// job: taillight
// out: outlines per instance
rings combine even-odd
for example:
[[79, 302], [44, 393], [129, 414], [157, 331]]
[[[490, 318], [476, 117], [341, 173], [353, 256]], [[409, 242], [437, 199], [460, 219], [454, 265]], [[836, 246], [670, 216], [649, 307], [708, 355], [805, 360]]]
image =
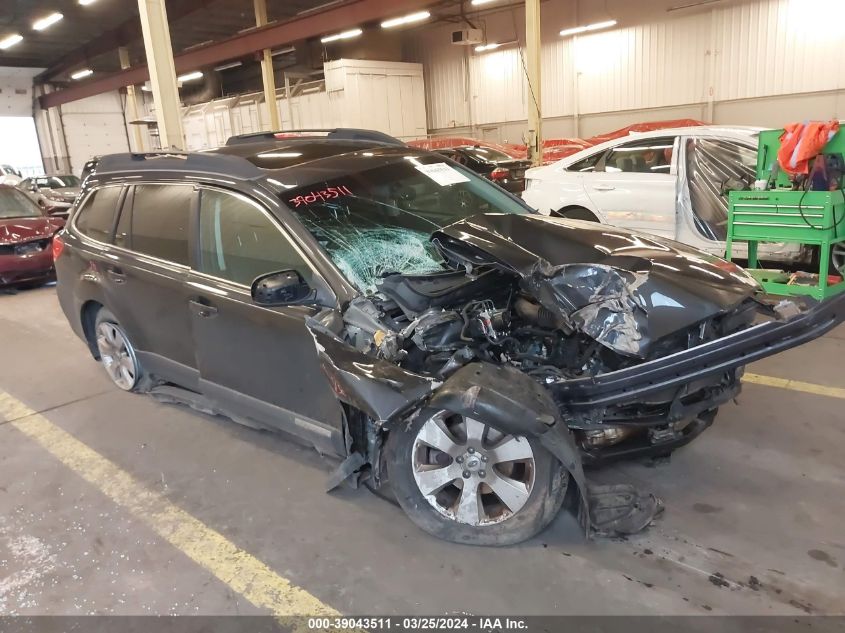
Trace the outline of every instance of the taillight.
[[510, 174], [509, 170], [504, 168], [495, 168], [490, 174], [490, 178], [493, 180], [502, 180], [507, 178]]
[[64, 247], [64, 243], [60, 235], [56, 234], [53, 238], [52, 243], [52, 254], [54, 262], [59, 258], [62, 252]]

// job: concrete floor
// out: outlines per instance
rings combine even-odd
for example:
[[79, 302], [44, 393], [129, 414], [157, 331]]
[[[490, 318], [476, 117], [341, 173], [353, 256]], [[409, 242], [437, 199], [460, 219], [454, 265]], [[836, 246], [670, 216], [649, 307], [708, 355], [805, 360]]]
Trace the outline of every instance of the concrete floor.
[[[490, 549], [453, 545], [435, 540], [414, 527], [397, 508], [364, 490], [324, 493], [324, 483], [334, 464], [284, 439], [143, 396], [118, 392], [68, 327], [56, 301], [53, 287], [0, 297], [0, 387], [204, 523], [322, 601], [347, 614], [769, 614], [845, 614], [845, 533], [842, 526], [845, 515], [845, 418], [841, 399], [748, 384], [737, 405], [726, 406], [711, 429], [664, 465], [625, 464], [596, 473], [607, 482], [632, 480], [662, 495], [668, 509], [656, 525], [632, 539], [582, 541], [570, 516], [563, 515], [541, 536], [516, 548]], [[262, 612], [12, 426], [0, 423], [0, 614], [242, 614]], [[756, 373], [842, 387], [845, 328], [824, 339], [753, 366]]]

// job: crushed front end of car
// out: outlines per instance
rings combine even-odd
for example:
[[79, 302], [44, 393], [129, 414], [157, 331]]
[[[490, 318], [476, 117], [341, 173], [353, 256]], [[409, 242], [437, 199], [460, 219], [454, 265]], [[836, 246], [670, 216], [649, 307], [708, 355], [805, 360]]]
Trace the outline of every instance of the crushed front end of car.
[[[435, 231], [431, 239], [450, 269], [426, 274], [386, 274], [378, 281], [376, 291], [353, 300], [342, 313], [328, 310], [309, 322], [323, 367], [339, 399], [348, 406], [350, 454], [345, 475], [365, 473], [375, 488], [385, 480], [383, 436], [409, 431], [419, 416], [455, 415], [484, 424], [511, 438], [531, 437], [560, 462], [570, 476], [570, 494], [587, 529], [600, 533], [632, 533], [646, 526], [662, 506], [657, 499], [628, 485], [596, 487], [588, 483], [582, 465], [626, 457], [667, 455], [711, 426], [719, 406], [737, 397], [744, 365], [820, 336], [845, 319], [845, 296], [804, 310], [789, 301], [775, 307], [758, 300], [756, 283], [737, 266], [671, 242], [607, 228], [534, 216], [483, 215]], [[446, 448], [429, 465], [445, 469], [464, 456]], [[449, 517], [448, 498], [437, 510]], [[453, 503], [460, 503], [460, 483]]]

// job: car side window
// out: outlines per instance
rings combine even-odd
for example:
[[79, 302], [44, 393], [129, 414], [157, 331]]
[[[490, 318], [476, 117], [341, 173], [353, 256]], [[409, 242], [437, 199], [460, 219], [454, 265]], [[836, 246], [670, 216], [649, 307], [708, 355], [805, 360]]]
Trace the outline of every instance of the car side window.
[[83, 206], [77, 213], [75, 224], [77, 230], [84, 235], [92, 239], [102, 242], [110, 243], [112, 239], [112, 232], [117, 204], [123, 187], [117, 186], [109, 186], [94, 191], [86, 200]]
[[[191, 206], [194, 194], [193, 187], [188, 185], [139, 184], [134, 187], [131, 209], [130, 230], [131, 250], [185, 266], [189, 264], [188, 228]], [[125, 232], [125, 227], [119, 230]]]
[[593, 154], [570, 165], [567, 169], [567, 171], [574, 172], [590, 172], [594, 171], [596, 166], [601, 158], [605, 153], [604, 150]]
[[311, 276], [309, 267], [273, 220], [263, 211], [258, 203], [237, 195], [213, 189], [202, 189], [200, 203], [200, 252], [198, 270], [209, 275], [243, 285], [251, 285], [255, 278], [266, 273], [292, 269], [296, 270], [307, 279]]
[[620, 145], [610, 150], [605, 161], [605, 172], [650, 173], [661, 173], [666, 174], [670, 173], [674, 148], [675, 137], [663, 137], [631, 142]]

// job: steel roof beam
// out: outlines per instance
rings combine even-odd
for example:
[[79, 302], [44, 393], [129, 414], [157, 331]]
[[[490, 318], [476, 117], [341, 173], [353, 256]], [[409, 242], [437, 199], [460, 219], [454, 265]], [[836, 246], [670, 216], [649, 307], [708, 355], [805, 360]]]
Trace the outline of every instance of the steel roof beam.
[[[351, 0], [347, 2], [298, 16], [289, 20], [250, 30], [221, 41], [198, 47], [174, 56], [175, 68], [178, 74], [221, 62], [246, 56], [266, 48], [271, 48], [350, 27], [386, 18], [400, 16], [430, 4], [424, 0]], [[38, 99], [42, 108], [49, 108], [117, 89], [129, 85], [135, 85], [148, 81], [149, 72], [146, 66], [136, 66], [129, 69], [114, 73], [44, 95]]]

